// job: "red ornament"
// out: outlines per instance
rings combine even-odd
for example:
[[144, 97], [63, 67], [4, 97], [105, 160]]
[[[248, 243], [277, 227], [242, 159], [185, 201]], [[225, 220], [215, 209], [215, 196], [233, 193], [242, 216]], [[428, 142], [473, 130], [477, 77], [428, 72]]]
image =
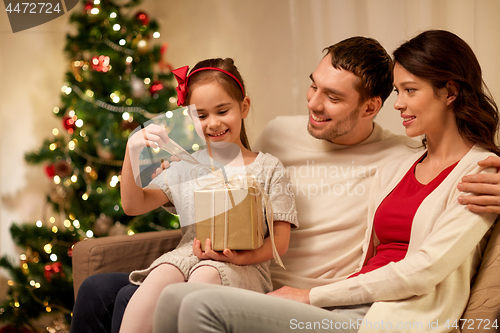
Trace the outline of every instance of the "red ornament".
[[59, 276], [64, 277], [64, 273], [62, 270], [62, 263], [60, 262], [56, 262], [52, 264], [47, 264], [44, 269], [44, 275], [47, 281], [51, 282], [53, 277], [56, 275], [61, 275]]
[[109, 56], [106, 56], [102, 55], [100, 56], [94, 56], [91, 61], [92, 67], [93, 70], [106, 73], [109, 70], [110, 60]]
[[149, 90], [151, 94], [152, 95], [160, 91], [164, 88], [163, 84], [159, 80], [155, 80], [151, 86], [150, 85]]
[[138, 12], [135, 17], [138, 20], [143, 24], [141, 25], [148, 25], [149, 23], [149, 17], [146, 13], [142, 12]]
[[69, 117], [65, 116], [64, 118], [63, 116], [63, 127], [67, 130], [69, 134], [72, 134], [76, 127], [75, 122], [75, 117]]
[[50, 164], [50, 165], [45, 166], [45, 172], [49, 178], [53, 178], [55, 175], [55, 166], [54, 164]]
[[87, 12], [91, 10], [91, 8], [92, 10], [94, 6], [93, 1], [87, 1], [85, 5], [84, 4], [84, 8], [85, 12]]

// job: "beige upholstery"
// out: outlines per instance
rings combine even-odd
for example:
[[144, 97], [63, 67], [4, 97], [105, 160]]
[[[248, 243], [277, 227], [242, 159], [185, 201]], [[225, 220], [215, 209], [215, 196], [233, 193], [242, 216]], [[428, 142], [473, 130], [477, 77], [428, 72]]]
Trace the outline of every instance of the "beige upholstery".
[[[480, 323], [480, 319], [486, 320], [487, 318], [492, 324], [498, 315], [500, 310], [500, 223], [497, 223], [491, 235], [483, 256], [480, 268], [476, 276], [471, 290], [471, 294], [468, 305], [462, 317], [468, 320], [462, 332], [477, 332], [483, 330], [477, 328]], [[479, 328], [485, 328], [483, 323]], [[490, 326], [490, 331], [496, 332]]]
[[84, 240], [76, 244], [73, 250], [72, 262], [73, 264], [73, 278], [75, 297], [76, 297], [79, 287], [85, 278], [91, 275], [99, 273], [122, 272], [131, 272], [132, 270], [146, 268], [157, 258], [162, 254], [175, 248], [181, 238], [181, 234], [180, 230], [167, 230], [169, 231], [148, 232], [130, 236], [126, 235], [114, 236]]
[[[181, 238], [180, 230], [173, 231], [150, 232], [129, 236], [115, 236], [85, 240], [76, 244], [73, 251], [73, 274], [75, 293], [75, 298], [80, 285], [85, 278], [95, 273], [120, 272], [126, 272], [147, 267], [151, 262], [162, 254], [174, 248]], [[462, 332], [478, 332], [477, 326], [480, 319], [488, 319], [493, 322], [500, 310], [500, 223], [497, 223], [492, 233], [484, 254], [481, 265], [472, 287], [470, 300], [463, 316], [470, 323], [474, 322], [475, 330], [468, 330], [466, 326]], [[487, 332], [495, 332], [494, 328]]]

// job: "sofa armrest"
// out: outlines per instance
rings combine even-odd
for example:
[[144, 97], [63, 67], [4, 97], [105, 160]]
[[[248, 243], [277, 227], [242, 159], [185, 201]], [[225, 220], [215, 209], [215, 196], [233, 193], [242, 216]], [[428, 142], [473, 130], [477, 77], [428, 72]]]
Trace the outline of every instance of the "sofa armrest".
[[175, 248], [181, 239], [181, 230], [168, 230], [166, 231], [149, 232], [132, 235], [125, 235], [88, 239], [77, 243], [74, 247], [72, 256], [73, 274], [74, 293], [75, 299], [79, 288], [84, 279], [91, 275], [99, 273], [122, 272], [130, 272], [133, 270], [146, 268], [157, 258], [162, 254]]

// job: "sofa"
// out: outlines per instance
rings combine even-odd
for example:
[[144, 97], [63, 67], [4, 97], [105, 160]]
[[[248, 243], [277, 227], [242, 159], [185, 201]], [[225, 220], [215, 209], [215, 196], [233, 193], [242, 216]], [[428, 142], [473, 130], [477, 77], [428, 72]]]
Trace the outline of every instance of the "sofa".
[[[163, 253], [173, 249], [181, 239], [181, 230], [169, 230], [130, 235], [126, 235], [87, 239], [76, 244], [73, 250], [73, 278], [75, 297], [81, 284], [86, 277], [98, 273], [121, 272], [131, 272], [132, 270], [145, 268], [149, 266], [151, 262]], [[469, 302], [459, 325], [463, 327], [462, 332], [479, 332], [483, 331], [485, 320], [489, 320], [491, 324], [496, 320], [500, 310], [500, 223], [497, 223], [492, 232], [483, 256], [480, 267], [473, 281]], [[495, 332], [495, 329], [491, 329], [486, 332]], [[500, 320], [496, 323], [500, 325]]]

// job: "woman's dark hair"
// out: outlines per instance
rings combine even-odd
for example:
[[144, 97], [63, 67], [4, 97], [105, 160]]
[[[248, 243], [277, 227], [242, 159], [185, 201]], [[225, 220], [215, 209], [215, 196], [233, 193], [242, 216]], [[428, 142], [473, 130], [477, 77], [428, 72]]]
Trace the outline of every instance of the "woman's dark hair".
[[[457, 83], [459, 87], [458, 94], [452, 105], [459, 133], [464, 138], [500, 156], [500, 150], [496, 143], [496, 135], [499, 125], [498, 108], [483, 80], [481, 68], [474, 53], [467, 43], [453, 33], [442, 30], [428, 30], [407, 41], [393, 52], [394, 62], [399, 64], [412, 74], [424, 79], [429, 80], [435, 91], [445, 87], [448, 82], [453, 81]], [[423, 145], [427, 144], [424, 138]]]
[[[188, 105], [191, 97], [191, 90], [197, 85], [210, 83], [215, 81], [220, 84], [230, 97], [237, 101], [242, 101], [245, 97], [243, 92], [246, 91], [243, 79], [235, 65], [233, 59], [229, 58], [221, 59], [223, 58], [215, 58], [211, 59], [207, 59], [199, 62], [190, 70], [192, 72], [200, 68], [213, 67], [222, 69], [234, 75], [241, 83], [243, 90], [242, 90], [236, 81], [230, 76], [225, 73], [215, 70], [205, 70], [197, 72], [190, 76], [188, 82], [188, 94], [186, 100], [186, 105]], [[243, 119], [242, 118], [240, 137], [242, 144], [246, 149], [250, 150], [250, 144], [246, 132]]]

